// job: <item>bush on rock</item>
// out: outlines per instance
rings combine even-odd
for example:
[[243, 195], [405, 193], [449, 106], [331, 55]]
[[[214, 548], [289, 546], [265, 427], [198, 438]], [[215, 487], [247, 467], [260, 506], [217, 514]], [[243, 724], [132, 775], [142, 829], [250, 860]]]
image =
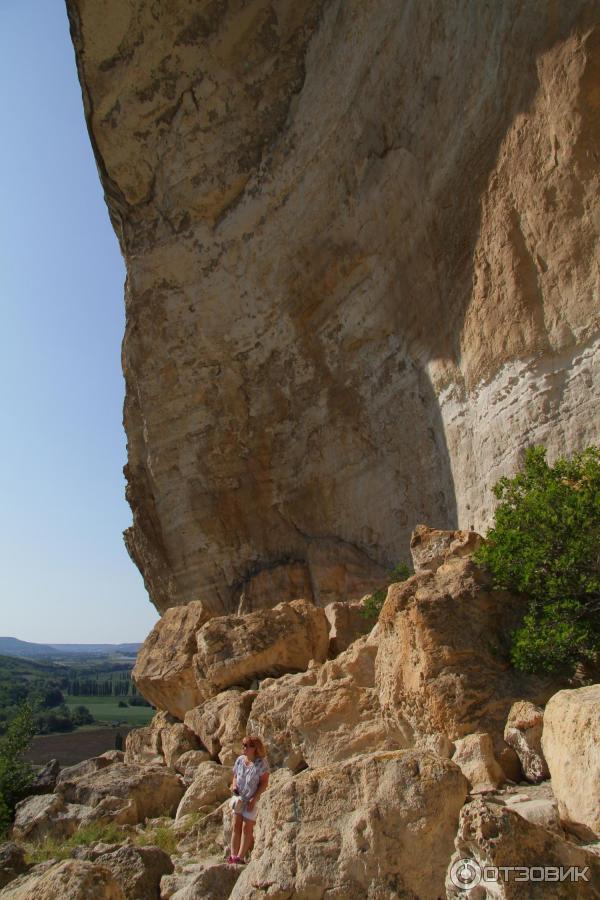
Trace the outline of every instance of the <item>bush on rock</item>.
[[545, 447], [532, 447], [526, 452], [523, 470], [512, 479], [502, 478], [493, 489], [500, 502], [495, 514], [495, 523], [475, 557], [491, 569], [495, 586], [525, 595], [528, 599], [528, 607], [522, 626], [514, 632], [511, 655], [515, 667], [526, 672], [571, 673], [577, 663], [596, 659], [600, 650], [600, 447], [591, 447], [569, 459], [560, 457], [552, 467], [547, 463]]

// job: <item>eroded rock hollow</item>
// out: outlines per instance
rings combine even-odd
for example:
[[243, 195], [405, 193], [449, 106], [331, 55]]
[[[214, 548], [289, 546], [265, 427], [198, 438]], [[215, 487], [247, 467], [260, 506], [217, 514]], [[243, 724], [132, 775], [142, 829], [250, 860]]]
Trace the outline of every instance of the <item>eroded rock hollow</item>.
[[598, 440], [597, 394], [600, 95], [600, 7], [584, 0], [489, 3], [427, 0], [201, 0], [158, 3], [151, 0], [67, 0], [88, 126], [109, 210], [127, 264], [126, 327], [122, 351], [126, 390], [124, 421], [128, 439], [127, 494], [134, 516], [125, 540], [159, 611], [200, 599], [217, 613], [305, 597], [320, 605], [359, 597], [391, 565], [408, 555], [408, 535], [419, 520], [440, 527], [482, 528], [490, 519], [492, 483], [517, 465], [523, 446], [541, 441], [556, 455]]

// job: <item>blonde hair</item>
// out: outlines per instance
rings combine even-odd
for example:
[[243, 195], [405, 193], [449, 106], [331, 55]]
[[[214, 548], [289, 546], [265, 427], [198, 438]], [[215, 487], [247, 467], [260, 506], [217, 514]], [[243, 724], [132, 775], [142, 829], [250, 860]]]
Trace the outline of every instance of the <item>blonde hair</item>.
[[261, 738], [257, 735], [247, 735], [246, 740], [252, 741], [256, 751], [256, 756], [262, 758], [266, 758], [267, 754], [264, 744]]

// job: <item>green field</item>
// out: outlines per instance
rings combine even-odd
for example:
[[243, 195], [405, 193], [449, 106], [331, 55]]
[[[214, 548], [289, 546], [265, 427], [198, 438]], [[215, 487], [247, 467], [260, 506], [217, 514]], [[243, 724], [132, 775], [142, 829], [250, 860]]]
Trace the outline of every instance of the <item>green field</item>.
[[104, 723], [111, 723], [116, 722], [137, 727], [145, 725], [150, 721], [155, 711], [149, 706], [119, 707], [119, 697], [75, 696], [68, 695], [65, 699], [66, 705], [71, 709], [80, 705], [86, 706], [94, 717], [97, 722]]

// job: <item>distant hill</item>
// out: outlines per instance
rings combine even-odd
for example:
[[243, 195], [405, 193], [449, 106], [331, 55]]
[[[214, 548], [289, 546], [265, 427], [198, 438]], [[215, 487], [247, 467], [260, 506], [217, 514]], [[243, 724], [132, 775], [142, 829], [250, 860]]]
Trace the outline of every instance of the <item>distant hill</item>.
[[139, 643], [107, 644], [54, 644], [50, 645], [53, 649], [66, 653], [89, 654], [111, 654], [116, 653], [124, 655], [136, 655], [143, 644]]
[[0, 654], [8, 656], [23, 658], [54, 658], [73, 655], [86, 656], [96, 655], [101, 656], [114, 655], [135, 656], [141, 647], [141, 643], [107, 644], [40, 644], [24, 641], [11, 637], [0, 637]]
[[52, 647], [48, 645], [32, 643], [9, 637], [0, 637], [0, 654], [11, 656], [30, 658], [55, 656], [56, 652]]

